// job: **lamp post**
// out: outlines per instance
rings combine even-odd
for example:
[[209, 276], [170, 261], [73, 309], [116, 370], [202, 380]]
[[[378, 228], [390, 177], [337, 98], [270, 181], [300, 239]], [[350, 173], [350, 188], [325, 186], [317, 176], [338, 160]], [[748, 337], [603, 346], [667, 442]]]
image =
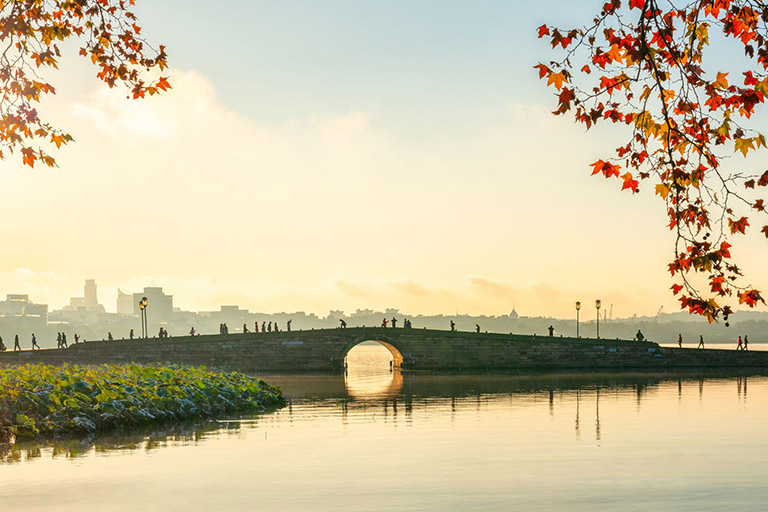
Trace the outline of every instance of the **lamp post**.
[[142, 337], [147, 338], [148, 336], [147, 314], [146, 310], [148, 303], [147, 297], [143, 297], [139, 302], [139, 306], [141, 315], [142, 331]]
[[597, 339], [599, 339], [599, 312], [601, 305], [601, 299], [600, 301], [599, 299], [595, 301], [595, 305], [597, 313]]
[[579, 315], [581, 307], [581, 302], [577, 300], [575, 304], [577, 316], [576, 321], [577, 333], [576, 331], [577, 336], [577, 340], [580, 336], [579, 335]]

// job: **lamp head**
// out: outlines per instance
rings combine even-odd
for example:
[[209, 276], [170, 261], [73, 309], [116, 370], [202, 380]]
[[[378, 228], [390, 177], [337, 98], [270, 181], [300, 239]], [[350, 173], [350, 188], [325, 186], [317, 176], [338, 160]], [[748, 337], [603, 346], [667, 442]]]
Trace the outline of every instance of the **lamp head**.
[[601, 299], [600, 301], [599, 299], [595, 301], [596, 310], [597, 309], [599, 310], [601, 306]]
[[575, 306], [577, 311], [581, 309], [581, 303], [580, 301], [576, 301]]

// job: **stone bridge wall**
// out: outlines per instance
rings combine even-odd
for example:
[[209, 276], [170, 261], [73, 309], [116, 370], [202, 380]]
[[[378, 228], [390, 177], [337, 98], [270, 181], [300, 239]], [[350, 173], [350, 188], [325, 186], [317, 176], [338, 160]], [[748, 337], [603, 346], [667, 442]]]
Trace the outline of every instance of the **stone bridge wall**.
[[60, 349], [0, 353], [0, 364], [24, 364], [33, 362], [87, 364], [135, 362], [140, 363], [178, 363], [263, 373], [272, 372], [337, 372], [342, 369], [345, 356], [352, 347], [365, 340], [382, 341], [403, 355], [403, 368], [419, 370], [466, 371], [515, 371], [606, 370], [710, 368], [768, 368], [768, 352], [746, 352], [716, 349], [698, 350], [691, 349], [661, 348], [656, 344], [618, 340], [535, 337], [526, 335], [484, 334], [430, 330], [416, 330], [369, 328], [348, 328], [290, 332], [201, 336], [88, 342]]

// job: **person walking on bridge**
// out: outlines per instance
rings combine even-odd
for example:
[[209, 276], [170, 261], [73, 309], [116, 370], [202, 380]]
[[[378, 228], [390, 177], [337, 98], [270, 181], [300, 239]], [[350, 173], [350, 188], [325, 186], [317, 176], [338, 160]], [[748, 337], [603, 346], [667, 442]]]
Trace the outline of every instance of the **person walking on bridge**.
[[455, 323], [452, 319], [450, 322], [450, 328], [451, 332], [454, 332], [456, 330], [455, 327]]
[[704, 345], [703, 335], [700, 335], [700, 339], [699, 343], [697, 347], [697, 349], [703, 349], [705, 348]]
[[62, 333], [62, 347], [64, 348], [68, 348], [68, 344], [67, 342], [66, 335], [63, 331]]
[[190, 328], [189, 334], [190, 336], [194, 336], [195, 334], [195, 330], [194, 326]]
[[7, 350], [7, 348], [4, 344], [1, 335], [0, 338], [0, 352], [3, 352]]
[[134, 329], [130, 329], [129, 334], [129, 339], [133, 340], [134, 338]]
[[258, 333], [259, 331], [259, 326], [258, 321], [255, 321], [254, 324], [254, 333]]
[[397, 320], [394, 316], [391, 320], [391, 325], [393, 329], [396, 328]]
[[21, 351], [21, 349], [18, 334], [15, 335], [14, 346], [14, 351]]
[[553, 337], [554, 335], [554, 329], [553, 325], [550, 325], [548, 329], [549, 333], [549, 337]]
[[347, 328], [347, 324], [345, 320], [344, 319], [340, 319], [340, 328], [343, 329]]
[[291, 332], [291, 329], [292, 319], [289, 319], [286, 324], [288, 333], [289, 332]]
[[679, 333], [678, 338], [678, 342], [679, 348], [682, 348], [682, 337], [681, 333]]
[[476, 333], [480, 333], [480, 328], [479, 324], [476, 324]]
[[272, 324], [271, 320], [268, 324], [267, 330], [268, 332], [272, 332]]
[[388, 324], [388, 322], [386, 318], [384, 318], [382, 322], [381, 327], [386, 328]]
[[261, 325], [261, 329], [262, 333], [266, 333], [267, 332], [266, 325], [266, 321], [263, 321]]
[[736, 350], [743, 350], [742, 341], [742, 337], [740, 336], [738, 336], [738, 338]]
[[744, 341], [743, 350], [748, 351], [748, 335], [744, 335]]
[[62, 341], [61, 332], [57, 332], [57, 348], [62, 348]]
[[250, 333], [249, 328], [248, 330], [247, 326], [245, 322], [243, 325], [243, 333], [245, 334]]
[[38, 344], [37, 345], [36, 337], [34, 333], [32, 333], [32, 337], [31, 341], [32, 345], [32, 349], [33, 351], [36, 347], [39, 351], [40, 349], [40, 348]]

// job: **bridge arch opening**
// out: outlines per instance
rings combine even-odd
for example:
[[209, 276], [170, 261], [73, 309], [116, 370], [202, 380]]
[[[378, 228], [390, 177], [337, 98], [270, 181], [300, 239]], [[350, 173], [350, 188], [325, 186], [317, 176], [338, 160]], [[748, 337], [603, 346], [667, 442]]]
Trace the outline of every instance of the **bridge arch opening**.
[[391, 343], [387, 341], [376, 339], [362, 340], [357, 341], [348, 348], [344, 356], [344, 368], [348, 371], [352, 368], [358, 371], [370, 370], [375, 371], [385, 368], [388, 370], [392, 370], [401, 368], [403, 361], [403, 356], [399, 349]]
[[382, 340], [358, 340], [347, 350], [344, 359], [344, 374], [345, 386], [349, 396], [358, 399], [384, 398], [398, 395], [402, 389], [403, 379], [400, 370], [403, 360], [403, 355], [393, 344]]

